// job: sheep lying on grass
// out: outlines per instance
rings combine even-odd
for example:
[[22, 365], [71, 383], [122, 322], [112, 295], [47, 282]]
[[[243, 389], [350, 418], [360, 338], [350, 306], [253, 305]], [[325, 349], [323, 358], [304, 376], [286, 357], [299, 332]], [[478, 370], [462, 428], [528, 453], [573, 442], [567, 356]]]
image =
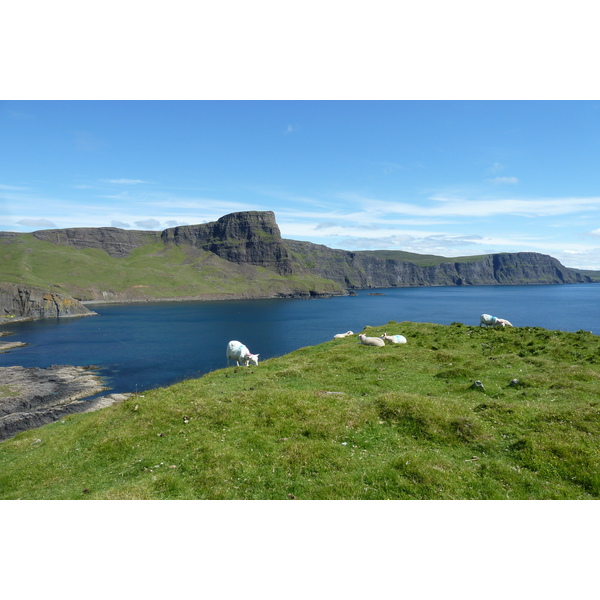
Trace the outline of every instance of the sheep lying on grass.
[[380, 347], [385, 345], [384, 340], [378, 337], [368, 337], [363, 334], [358, 334], [358, 338], [361, 344], [372, 346], [378, 346]]
[[338, 339], [343, 338], [354, 334], [353, 333], [352, 331], [347, 331], [349, 332], [334, 335], [333, 339]]
[[385, 342], [389, 342], [393, 344], [402, 344], [407, 343], [407, 340], [404, 336], [400, 335], [394, 335], [388, 336], [386, 332], [381, 337], [384, 341]]
[[228, 343], [226, 352], [227, 360], [227, 365], [229, 368], [230, 359], [234, 360], [237, 366], [240, 366], [240, 361], [244, 366], [248, 366], [251, 362], [254, 366], [258, 366], [258, 358], [259, 354], [252, 354], [245, 345], [238, 341], [233, 340]]
[[508, 326], [513, 326], [508, 320], [499, 318], [488, 314], [482, 314], [480, 318], [480, 326], [503, 326], [501, 327]]

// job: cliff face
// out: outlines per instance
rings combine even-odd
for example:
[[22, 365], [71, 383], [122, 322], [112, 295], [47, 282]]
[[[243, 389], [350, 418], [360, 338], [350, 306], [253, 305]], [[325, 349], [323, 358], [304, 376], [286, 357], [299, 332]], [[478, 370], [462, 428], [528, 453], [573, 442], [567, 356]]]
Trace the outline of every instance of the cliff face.
[[449, 262], [431, 266], [422, 267], [408, 261], [378, 258], [367, 253], [333, 250], [326, 247], [305, 242], [283, 240], [295, 259], [299, 270], [314, 273], [351, 288], [436, 286], [451, 285], [508, 285], [582, 283], [592, 282], [589, 277], [563, 266], [558, 260], [546, 255], [535, 253], [508, 253], [488, 255], [479, 260], [470, 262]]
[[162, 232], [161, 239], [165, 244], [171, 242], [181, 246], [190, 245], [196, 248], [213, 253], [221, 258], [234, 263], [244, 263], [271, 269], [281, 275], [290, 275], [293, 270], [291, 257], [282, 240], [279, 228], [276, 222], [274, 213], [270, 211], [261, 212], [252, 211], [227, 215], [214, 222], [200, 225], [175, 227]]
[[127, 256], [137, 248], [160, 240], [160, 232], [146, 231], [132, 231], [109, 227], [107, 228], [76, 228], [45, 230], [36, 231], [32, 234], [40, 240], [60, 245], [72, 246], [79, 249], [92, 248], [102, 249], [112, 256], [117, 258]]
[[0, 320], [25, 319], [56, 318], [60, 317], [83, 316], [95, 314], [84, 306], [78, 301], [68, 296], [48, 292], [38, 288], [13, 284], [0, 284]]

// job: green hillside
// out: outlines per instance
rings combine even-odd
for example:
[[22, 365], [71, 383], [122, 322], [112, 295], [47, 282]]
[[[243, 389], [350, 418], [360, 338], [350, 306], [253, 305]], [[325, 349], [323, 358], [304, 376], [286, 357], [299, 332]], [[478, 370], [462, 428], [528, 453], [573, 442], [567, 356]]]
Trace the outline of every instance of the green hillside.
[[31, 234], [22, 234], [16, 239], [0, 240], [0, 282], [37, 286], [52, 291], [66, 293], [83, 300], [172, 298], [201, 296], [206, 297], [236, 297], [285, 294], [293, 292], [308, 293], [315, 290], [322, 293], [339, 292], [341, 286], [314, 276], [284, 277], [267, 268], [245, 264], [240, 265], [221, 259], [217, 255], [191, 247], [159, 242], [139, 247], [126, 257], [114, 257], [97, 248], [78, 249], [71, 246], [55, 244], [37, 239]]
[[[93, 413], [73, 415], [41, 428], [24, 432], [0, 444], [0, 499], [596, 499], [600, 498], [600, 398], [600, 338], [587, 332], [567, 333], [534, 328], [489, 329], [465, 326], [391, 322], [384, 326], [366, 330], [372, 335], [401, 333], [408, 338], [408, 344], [375, 348], [357, 344], [356, 337], [334, 340], [262, 362], [258, 367], [222, 369], [170, 387], [137, 394], [125, 402]], [[484, 387], [472, 387], [477, 379]]]

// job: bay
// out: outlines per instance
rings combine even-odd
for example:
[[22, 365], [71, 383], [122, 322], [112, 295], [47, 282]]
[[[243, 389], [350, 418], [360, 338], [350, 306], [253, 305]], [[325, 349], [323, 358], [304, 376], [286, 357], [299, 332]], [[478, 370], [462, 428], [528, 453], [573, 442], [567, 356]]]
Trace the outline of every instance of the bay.
[[[600, 285], [590, 284], [568, 285], [398, 288], [356, 291], [358, 295], [323, 299], [285, 299], [218, 301], [170, 302], [135, 304], [89, 304], [98, 315], [78, 318], [54, 319], [0, 325], [1, 330], [15, 334], [3, 340], [19, 340], [29, 345], [0, 355], [0, 366], [46, 367], [55, 364], [96, 365], [113, 392], [134, 392], [164, 386], [226, 366], [225, 347], [230, 340], [240, 340], [263, 360], [285, 354], [302, 347], [321, 343], [349, 330], [358, 333], [367, 325], [378, 326], [394, 321], [432, 322], [442, 324], [457, 322], [478, 326], [480, 315], [485, 312], [508, 320], [515, 326], [529, 326], [568, 331], [600, 329], [596, 324], [600, 305]], [[403, 333], [397, 325], [392, 333]]]

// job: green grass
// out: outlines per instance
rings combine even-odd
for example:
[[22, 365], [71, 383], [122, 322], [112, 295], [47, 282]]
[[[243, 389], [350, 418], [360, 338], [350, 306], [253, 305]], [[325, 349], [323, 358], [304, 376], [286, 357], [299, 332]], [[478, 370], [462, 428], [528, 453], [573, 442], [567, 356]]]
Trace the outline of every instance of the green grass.
[[[292, 496], [299, 499], [595, 499], [600, 497], [600, 397], [600, 338], [585, 332], [569, 333], [533, 328], [489, 329], [465, 326], [390, 322], [385, 326], [365, 329], [371, 335], [400, 333], [408, 337], [408, 344], [375, 348], [357, 344], [355, 336], [304, 348], [281, 357], [261, 362], [258, 367], [222, 369], [176, 385], [139, 394], [121, 404], [90, 414], [72, 415], [46, 427], [22, 433], [0, 444], [0, 499], [286, 499]], [[471, 388], [476, 379], [484, 384], [483, 390]]]

